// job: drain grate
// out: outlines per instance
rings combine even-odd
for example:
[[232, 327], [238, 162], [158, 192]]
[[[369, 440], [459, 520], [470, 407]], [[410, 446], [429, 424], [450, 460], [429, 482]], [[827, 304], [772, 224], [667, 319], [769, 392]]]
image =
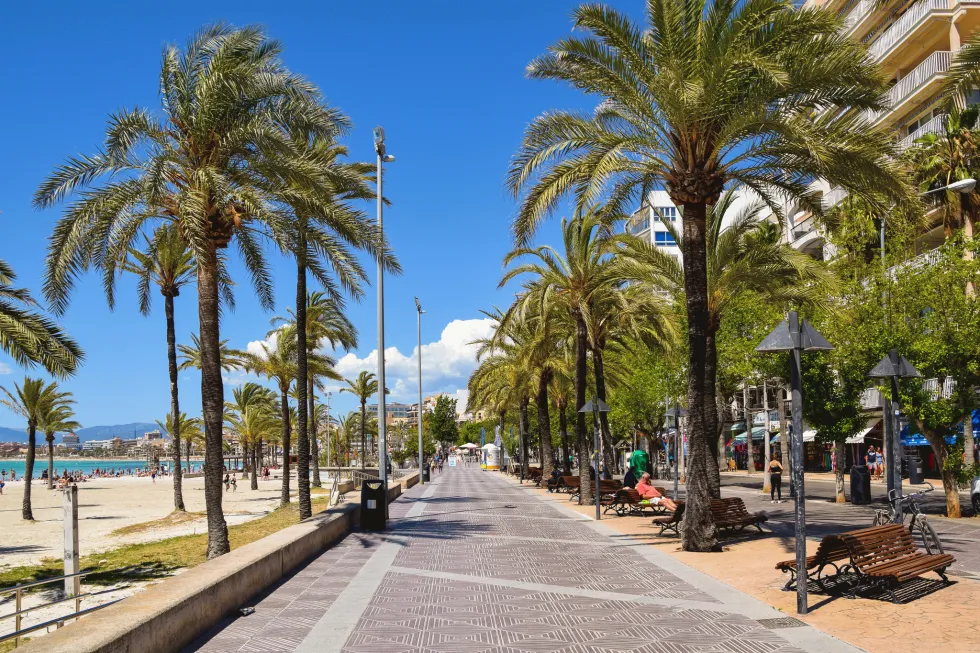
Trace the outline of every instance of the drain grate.
[[802, 621], [792, 617], [778, 617], [780, 618], [762, 619], [757, 620], [759, 624], [770, 629], [777, 629], [801, 627], [807, 625]]

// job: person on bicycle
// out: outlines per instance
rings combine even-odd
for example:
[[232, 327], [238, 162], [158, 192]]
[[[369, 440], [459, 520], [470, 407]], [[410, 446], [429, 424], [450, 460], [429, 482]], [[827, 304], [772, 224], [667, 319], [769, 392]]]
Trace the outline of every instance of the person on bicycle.
[[772, 458], [769, 463], [768, 469], [770, 477], [771, 503], [781, 503], [781, 494], [782, 474], [783, 468], [780, 462], [777, 458]]

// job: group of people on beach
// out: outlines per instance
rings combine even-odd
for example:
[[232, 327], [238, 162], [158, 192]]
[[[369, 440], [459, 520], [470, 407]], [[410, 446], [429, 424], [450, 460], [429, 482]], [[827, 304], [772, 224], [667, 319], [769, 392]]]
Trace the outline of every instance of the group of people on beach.
[[[156, 476], [166, 476], [168, 472], [158, 467], [140, 469], [126, 468], [96, 468], [87, 474], [80, 470], [69, 471], [66, 467], [60, 475], [56, 472], [53, 479], [61, 485], [84, 482], [95, 479], [133, 477], [140, 478], [149, 477], [155, 484]], [[18, 480], [15, 470], [0, 469], [0, 484], [5, 484], [7, 480], [14, 481]], [[44, 467], [36, 478], [40, 480], [48, 480], [48, 470]], [[0, 485], [1, 494], [3, 485]]]

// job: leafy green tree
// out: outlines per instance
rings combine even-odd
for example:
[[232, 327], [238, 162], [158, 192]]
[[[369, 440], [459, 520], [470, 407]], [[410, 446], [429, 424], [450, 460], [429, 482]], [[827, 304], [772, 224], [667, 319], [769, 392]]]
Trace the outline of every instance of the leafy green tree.
[[39, 364], [53, 375], [64, 378], [72, 375], [85, 356], [78, 344], [53, 321], [33, 310], [38, 306], [27, 289], [11, 287], [17, 278], [12, 267], [0, 259], [0, 350], [11, 356], [19, 366], [32, 367]]
[[738, 2], [647, 0], [644, 27], [602, 3], [582, 5], [574, 13], [574, 27], [581, 36], [562, 39], [527, 67], [531, 78], [564, 81], [601, 102], [591, 115], [552, 110], [531, 122], [511, 169], [509, 183], [515, 194], [523, 192], [521, 207], [512, 227], [516, 241], [525, 244], [541, 221], [569, 194], [581, 210], [608, 193], [608, 211], [619, 214], [653, 187], [663, 186], [683, 213], [684, 280], [688, 327], [688, 402], [691, 443], [687, 505], [682, 535], [684, 550], [707, 551], [718, 547], [710, 512], [710, 438], [705, 422], [707, 333], [709, 325], [705, 214], [727, 187], [738, 185], [752, 189], [778, 210], [785, 197], [820, 212], [808, 183], [816, 176], [860, 194], [884, 193], [895, 198], [908, 194], [897, 164], [890, 158], [890, 140], [869, 129], [861, 118], [862, 109], [882, 109], [883, 80], [861, 45], [845, 36], [838, 17], [820, 8], [797, 9], [789, 0]]
[[456, 400], [444, 395], [439, 395], [434, 406], [428, 429], [432, 440], [442, 444], [444, 452], [448, 450], [449, 445], [458, 441], [459, 432], [457, 423]]
[[196, 261], [202, 372], [201, 390], [206, 439], [205, 496], [208, 518], [208, 558], [222, 555], [230, 549], [221, 503], [223, 466], [222, 461], [223, 384], [221, 379], [219, 273], [227, 258], [226, 249], [235, 244], [263, 307], [273, 307], [271, 276], [260, 241], [264, 235], [283, 243], [291, 220], [279, 207], [291, 199], [279, 180], [296, 180], [300, 189], [318, 188], [322, 183], [317, 170], [295, 146], [295, 130], [329, 140], [344, 129], [342, 115], [325, 107], [315, 86], [283, 66], [280, 43], [268, 39], [259, 28], [216, 25], [203, 28], [182, 50], [173, 45], [164, 50], [160, 76], [161, 115], [139, 108], [119, 112], [109, 119], [104, 147], [96, 155], [71, 157], [41, 183], [33, 203], [41, 209], [75, 196], [50, 238], [44, 292], [56, 312], [64, 312], [76, 277], [92, 265], [103, 269], [103, 278], [111, 282], [112, 269], [143, 232], [162, 220], [176, 224]]

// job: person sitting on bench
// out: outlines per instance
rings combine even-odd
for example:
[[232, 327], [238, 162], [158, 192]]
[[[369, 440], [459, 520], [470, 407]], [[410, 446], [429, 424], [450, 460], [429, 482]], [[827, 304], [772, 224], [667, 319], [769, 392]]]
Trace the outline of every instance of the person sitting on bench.
[[670, 499], [664, 496], [649, 483], [651, 477], [649, 473], [644, 472], [637, 483], [635, 488], [639, 494], [653, 505], [663, 505], [667, 510], [672, 512], [676, 510], [676, 504]]

